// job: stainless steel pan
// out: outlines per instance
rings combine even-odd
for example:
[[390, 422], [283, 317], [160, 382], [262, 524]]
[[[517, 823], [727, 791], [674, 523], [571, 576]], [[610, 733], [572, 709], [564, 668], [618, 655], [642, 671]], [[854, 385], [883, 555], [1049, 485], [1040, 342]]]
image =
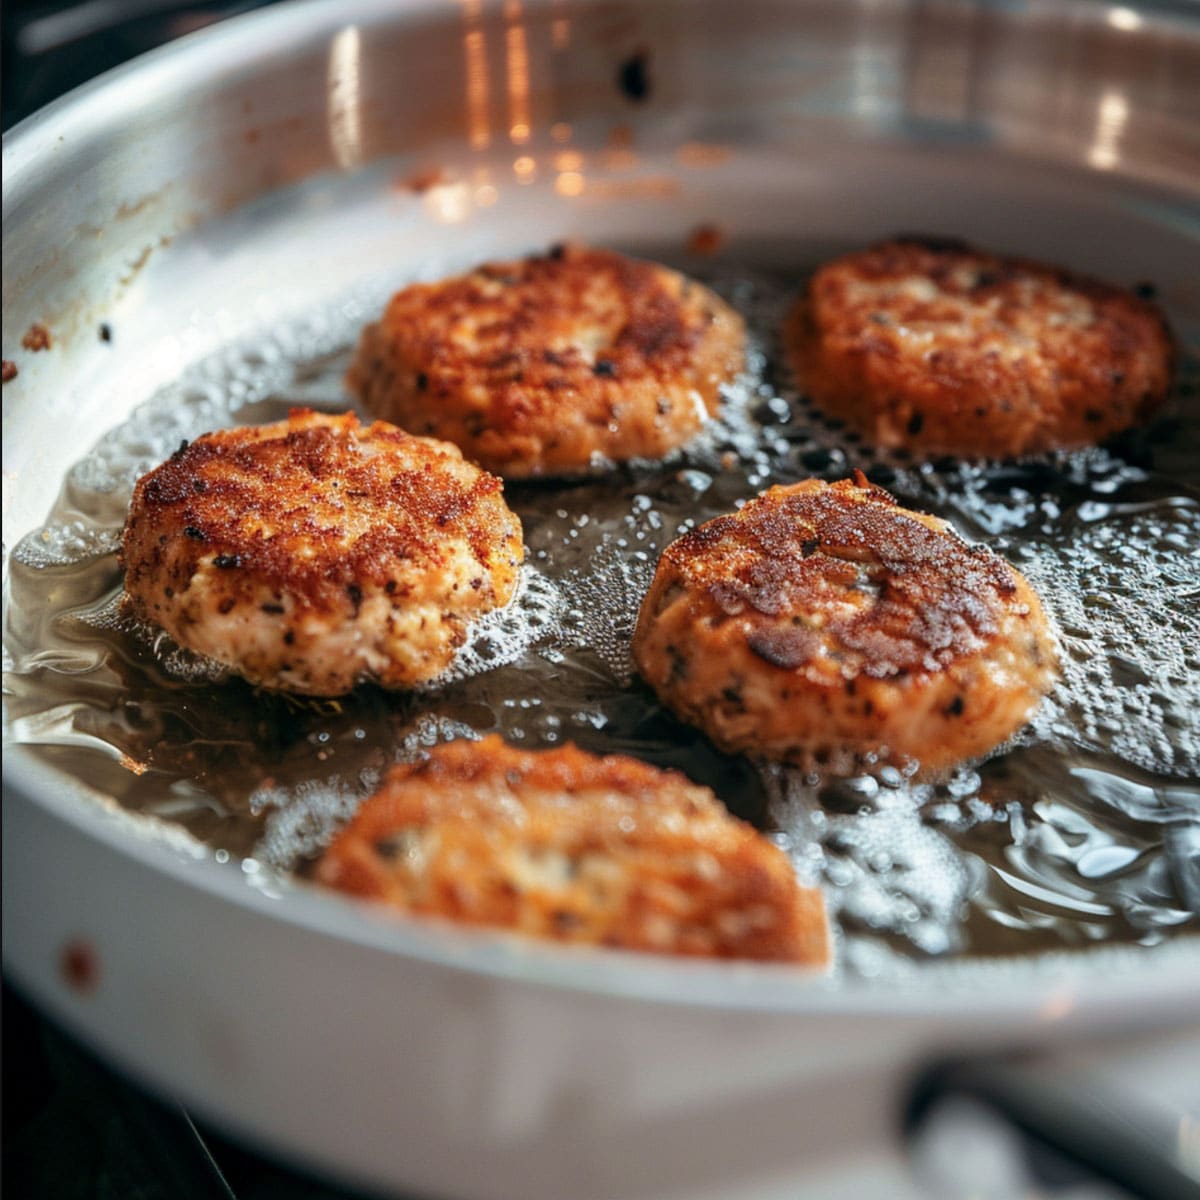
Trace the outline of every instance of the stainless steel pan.
[[[573, 235], [620, 245], [673, 238], [712, 222], [748, 245], [854, 245], [899, 229], [945, 230], [1121, 279], [1153, 278], [1186, 345], [1200, 334], [1200, 25], [1192, 5], [1120, 8], [1094, 3], [585, 3], [308, 2], [253, 13], [170, 46], [86, 86], [20, 125], [4, 144], [4, 353], [20, 370], [4, 390], [4, 539], [6, 552], [46, 517], [68, 469], [159, 386], [245, 332], [318, 307], [384, 271], [400, 279]], [[455, 1196], [537, 1197], [869, 1194], [896, 1159], [891, 1135], [897, 1078], [927, 1053], [1176, 1031], [1197, 1021], [1200, 950], [1193, 936], [1144, 953], [1042, 956], [1006, 970], [924, 968], [892, 982], [567, 952], [386, 920], [283, 880], [261, 881], [165, 824], [128, 815], [81, 780], [24, 751], [13, 735], [4, 762], [4, 957], [6, 970], [41, 1006], [129, 1071], [260, 1146], [363, 1184]], [[21, 333], [37, 321], [53, 332], [50, 351], [20, 350]]]

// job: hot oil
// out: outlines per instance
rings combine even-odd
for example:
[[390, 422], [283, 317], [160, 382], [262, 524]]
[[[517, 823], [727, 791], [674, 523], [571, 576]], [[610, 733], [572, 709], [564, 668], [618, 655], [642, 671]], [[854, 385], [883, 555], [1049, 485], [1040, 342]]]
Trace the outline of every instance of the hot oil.
[[[507, 486], [506, 497], [522, 519], [529, 555], [519, 598], [480, 624], [441, 686], [400, 694], [367, 686], [340, 700], [310, 701], [260, 691], [121, 614], [115, 550], [132, 483], [185, 439], [219, 426], [281, 419], [296, 404], [337, 412], [350, 406], [340, 383], [358, 327], [381, 306], [383, 295], [361, 294], [202, 364], [141, 408], [70, 473], [46, 526], [16, 547], [10, 559], [6, 663], [11, 737], [130, 809], [177, 822], [223, 857], [301, 874], [390, 763], [415, 756], [443, 739], [494, 732], [531, 748], [572, 741], [597, 752], [628, 752], [711, 785], [733, 811], [757, 824], [790, 853], [802, 878], [826, 887], [850, 974], [889, 975], [930, 957], [1026, 954], [1106, 942], [1153, 943], [1200, 924], [1200, 499], [1179, 465], [1200, 461], [1200, 412], [1194, 363], [1186, 364], [1172, 417], [1107, 448], [1001, 466], [881, 457], [807, 406], [782, 367], [774, 332], [800, 276], [724, 269], [708, 281], [746, 315], [753, 340], [746, 373], [728, 393], [725, 416], [685, 452], [662, 464], [635, 465], [579, 482]], [[1064, 678], [1029, 728], [999, 753], [934, 785], [884, 766], [850, 779], [825, 779], [724, 755], [664, 710], [633, 672], [628, 642], [658, 555], [673, 538], [772, 485], [812, 476], [840, 479], [860, 467], [905, 503], [946, 517], [969, 539], [988, 542], [1029, 576], [1060, 629]]]

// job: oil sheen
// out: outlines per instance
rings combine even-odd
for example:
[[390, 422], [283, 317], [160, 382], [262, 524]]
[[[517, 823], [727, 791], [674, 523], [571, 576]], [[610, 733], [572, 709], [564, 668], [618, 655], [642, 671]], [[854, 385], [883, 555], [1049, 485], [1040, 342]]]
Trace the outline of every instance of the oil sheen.
[[[1108, 943], [1153, 944], [1200, 927], [1200, 491], [1186, 474], [1200, 459], [1200, 404], [1194, 363], [1185, 363], [1169, 416], [1107, 448], [1001, 465], [881, 456], [809, 406], [782, 365], [774, 333], [804, 274], [723, 268], [704, 279], [745, 314], [753, 338], [745, 374], [727, 391], [724, 415], [684, 451], [662, 464], [636, 464], [569, 484], [507, 485], [505, 497], [522, 519], [529, 554], [517, 600], [479, 622], [445, 678], [421, 691], [391, 694], [368, 685], [339, 700], [313, 701], [259, 691], [122, 614], [116, 550], [132, 484], [180, 443], [213, 428], [281, 419], [294, 404], [335, 412], [352, 407], [341, 382], [358, 327], [378, 311], [384, 296], [364, 291], [204, 362], [142, 406], [69, 473], [47, 522], [12, 550], [4, 647], [9, 737], [131, 810], [172, 822], [245, 870], [302, 873], [387, 767], [445, 739], [496, 733], [531, 748], [572, 741], [592, 751], [632, 754], [711, 786], [732, 811], [762, 827], [791, 856], [802, 879], [824, 886], [840, 935], [842, 968], [848, 975], [892, 977], [932, 958], [1021, 956]], [[885, 766], [849, 779], [826, 778], [724, 755], [664, 710], [634, 673], [628, 648], [638, 608], [660, 553], [672, 539], [773, 485], [813, 476], [838, 480], [859, 467], [908, 506], [933, 512], [1010, 559], [1038, 590], [1061, 638], [1063, 678], [1030, 726], [1004, 748], [935, 785]]]

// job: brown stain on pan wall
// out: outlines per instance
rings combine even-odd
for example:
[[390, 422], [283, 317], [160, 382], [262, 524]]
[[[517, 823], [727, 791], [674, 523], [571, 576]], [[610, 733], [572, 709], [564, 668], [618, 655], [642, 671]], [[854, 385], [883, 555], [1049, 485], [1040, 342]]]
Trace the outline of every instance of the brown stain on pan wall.
[[[15, 309], [13, 300], [27, 292], [33, 297], [27, 307], [41, 312], [21, 341], [24, 349], [34, 351], [50, 348], [55, 342], [69, 348], [82, 332], [90, 336], [158, 248], [165, 248], [181, 233], [189, 231], [201, 222], [201, 215], [194, 210], [170, 216], [170, 233], [148, 232], [149, 241], [137, 252], [124, 272], [95, 292], [85, 292], [72, 282], [90, 267], [77, 259], [77, 243], [92, 243], [127, 233], [125, 223], [140, 217], [143, 223], [160, 223], [159, 210], [173, 185], [169, 184], [135, 199], [121, 202], [108, 218], [78, 224], [47, 253], [18, 274], [6, 275], [6, 305]], [[15, 362], [11, 372], [5, 370], [4, 383], [10, 382], [20, 372]], [[30, 338], [39, 343], [38, 327], [46, 331], [46, 343], [30, 345]], [[105, 256], [105, 272], [113, 271], [114, 257]]]
[[38, 352], [50, 349], [53, 344], [53, 336], [48, 328], [42, 322], [33, 322], [23, 336], [21, 344], [26, 349], [32, 352]]
[[76, 993], [85, 994], [93, 992], [99, 983], [100, 973], [99, 959], [92, 945], [86, 939], [76, 938], [66, 943], [61, 952], [59, 962], [60, 973], [67, 986]]
[[715, 254], [723, 247], [726, 241], [726, 234], [719, 226], [712, 224], [703, 224], [694, 228], [688, 235], [686, 246], [689, 253], [704, 256]]

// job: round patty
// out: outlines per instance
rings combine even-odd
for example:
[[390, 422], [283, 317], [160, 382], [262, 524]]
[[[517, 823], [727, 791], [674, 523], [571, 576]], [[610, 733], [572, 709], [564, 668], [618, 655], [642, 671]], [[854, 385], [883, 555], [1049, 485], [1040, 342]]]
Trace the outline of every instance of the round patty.
[[930, 773], [989, 751], [1023, 725], [1055, 678], [1056, 649], [1039, 601], [1022, 576], [987, 548], [966, 544], [937, 518], [903, 509], [859, 474], [857, 482], [804, 482], [767, 491], [737, 512], [708, 522], [671, 544], [663, 554], [639, 616], [632, 648], [640, 671], [669, 708], [706, 732], [721, 749], [844, 771], [861, 764], [867, 755], [898, 762], [917, 761]]
[[544, 256], [484, 265], [459, 278], [407, 287], [392, 298], [381, 320], [365, 328], [346, 382], [372, 413], [416, 432], [445, 438], [460, 446], [467, 457], [507, 478], [575, 475], [607, 462], [659, 458], [692, 438], [719, 406], [719, 386], [735, 377], [743, 362], [744, 328], [739, 316], [707, 289], [666, 268], [610, 252], [567, 245]]
[[563, 941], [687, 955], [765, 959], [822, 964], [829, 958], [828, 931], [821, 892], [800, 887], [785, 855], [748, 825], [730, 815], [708, 789], [691, 784], [683, 775], [619, 756], [597, 757], [572, 746], [537, 752], [516, 750], [494, 735], [480, 742], [459, 741], [435, 748], [426, 761], [397, 766], [326, 851], [315, 874], [323, 884], [404, 910]]
[[981, 252], [957, 242], [894, 240], [834, 261], [818, 269], [785, 325], [785, 345], [804, 392], [829, 415], [842, 419], [876, 446], [972, 456], [1007, 457], [1094, 444], [1147, 419], [1166, 402], [1173, 363], [1173, 341], [1158, 309], [1127, 291], [1050, 266]]
[[184, 446], [135, 486], [124, 532], [121, 556], [128, 604], [136, 614], [162, 627], [181, 644], [231, 667], [257, 685], [317, 695], [338, 695], [367, 679], [395, 689], [431, 680], [447, 667], [471, 620], [511, 599], [524, 552], [519, 521], [503, 501], [501, 481], [464, 461], [457, 447], [408, 434], [382, 422], [363, 428], [354, 415], [330, 416], [294, 409], [286, 422], [210, 433]]

